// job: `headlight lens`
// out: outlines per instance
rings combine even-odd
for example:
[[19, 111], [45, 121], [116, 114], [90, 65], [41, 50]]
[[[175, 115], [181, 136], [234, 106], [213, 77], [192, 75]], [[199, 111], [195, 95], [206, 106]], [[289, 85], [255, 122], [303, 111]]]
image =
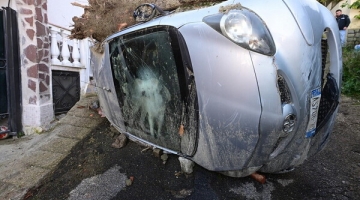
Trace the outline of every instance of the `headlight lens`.
[[231, 10], [228, 14], [226, 14], [221, 18], [220, 25], [221, 31], [227, 36], [235, 42], [240, 43], [249, 43], [250, 38], [252, 34], [252, 26], [249, 19], [243, 14], [242, 13], [235, 10]]
[[237, 44], [247, 49], [260, 53], [267, 55], [275, 55], [275, 45], [272, 38], [270, 33], [262, 19], [253, 12], [247, 9], [243, 8], [241, 10], [235, 9], [228, 12], [224, 14], [219, 14], [205, 17], [203, 21], [216, 30]]

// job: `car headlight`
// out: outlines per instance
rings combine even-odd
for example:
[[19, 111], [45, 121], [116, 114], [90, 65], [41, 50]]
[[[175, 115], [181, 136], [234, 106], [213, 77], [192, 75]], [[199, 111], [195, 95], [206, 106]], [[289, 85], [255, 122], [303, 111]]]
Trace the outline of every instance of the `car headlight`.
[[257, 15], [252, 11], [245, 8], [239, 9], [234, 9], [227, 12], [214, 15], [208, 16], [203, 19], [204, 22], [228, 38], [235, 43], [245, 48], [262, 54], [269, 55], [275, 55], [275, 45], [271, 35], [263, 20]]

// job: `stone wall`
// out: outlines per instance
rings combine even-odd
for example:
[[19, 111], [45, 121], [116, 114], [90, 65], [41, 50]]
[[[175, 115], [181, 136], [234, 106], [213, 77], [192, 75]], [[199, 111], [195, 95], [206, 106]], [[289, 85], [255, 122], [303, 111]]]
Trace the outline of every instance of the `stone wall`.
[[349, 29], [347, 35], [347, 45], [355, 46], [356, 44], [360, 44], [360, 29]]
[[20, 48], [22, 70], [22, 92], [23, 114], [23, 123], [25, 132], [29, 132], [30, 129], [39, 126], [43, 127], [49, 124], [54, 119], [53, 106], [51, 92], [51, 81], [50, 58], [50, 47], [47, 11], [47, 0], [16, 0], [16, 8], [18, 13]]

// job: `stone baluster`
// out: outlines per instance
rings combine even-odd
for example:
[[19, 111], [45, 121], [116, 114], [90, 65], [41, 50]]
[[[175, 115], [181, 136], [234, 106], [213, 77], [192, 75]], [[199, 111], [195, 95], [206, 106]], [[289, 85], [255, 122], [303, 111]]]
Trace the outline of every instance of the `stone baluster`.
[[65, 66], [70, 66], [72, 65], [70, 61], [69, 62], [70, 54], [70, 53], [68, 45], [68, 41], [67, 34], [62, 30], [61, 29], [62, 42], [62, 46], [61, 53], [62, 59], [63, 57], [62, 64]]
[[51, 63], [55, 65], [61, 65], [61, 63], [59, 59], [58, 58], [60, 54], [60, 53], [57, 41], [57, 36], [58, 32], [55, 30], [51, 29], [51, 27], [50, 26], [51, 36], [51, 45], [50, 49], [51, 53]]
[[78, 45], [78, 41], [79, 40], [75, 39], [74, 38], [73, 43], [72, 55], [73, 61], [73, 66], [76, 67], [81, 67], [81, 63], [79, 62], [80, 58], [80, 54]]
[[86, 45], [85, 47], [87, 40], [88, 39], [84, 39], [79, 41], [80, 45], [79, 43], [80, 49], [80, 61], [83, 67], [84, 65], [86, 68], [86, 63], [88, 56], [86, 52], [86, 47], [85, 49]]

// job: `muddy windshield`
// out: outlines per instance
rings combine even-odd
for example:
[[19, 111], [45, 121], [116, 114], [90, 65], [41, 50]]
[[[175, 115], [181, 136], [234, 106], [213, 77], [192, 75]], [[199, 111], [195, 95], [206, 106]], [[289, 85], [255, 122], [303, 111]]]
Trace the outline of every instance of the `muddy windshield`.
[[158, 31], [145, 34], [138, 35], [128, 38], [119, 37], [111, 41], [109, 46], [113, 77], [119, 104], [123, 114], [126, 131], [143, 139], [170, 149], [180, 151], [180, 137], [178, 133], [181, 122], [182, 111], [183, 107], [181, 97], [177, 68], [171, 44], [171, 39], [167, 31]]

